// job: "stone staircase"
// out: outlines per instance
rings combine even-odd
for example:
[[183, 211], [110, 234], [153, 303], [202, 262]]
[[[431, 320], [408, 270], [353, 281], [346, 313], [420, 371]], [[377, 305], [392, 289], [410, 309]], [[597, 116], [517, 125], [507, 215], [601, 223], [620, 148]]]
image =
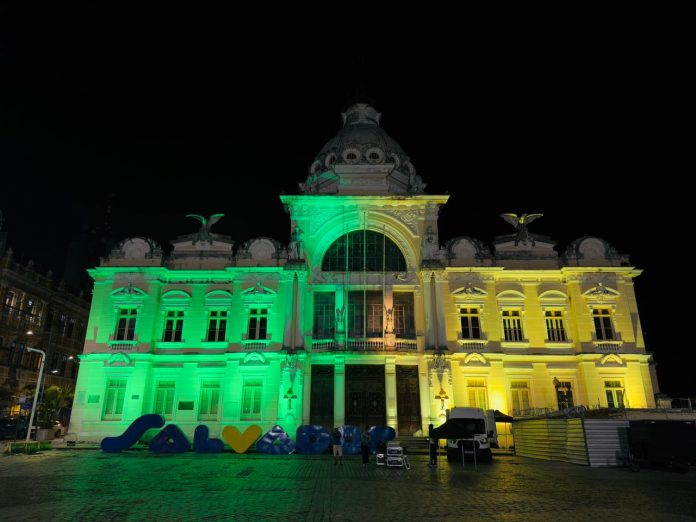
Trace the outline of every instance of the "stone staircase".
[[401, 444], [401, 446], [405, 448], [406, 454], [429, 454], [429, 446], [428, 439], [424, 437], [404, 436], [397, 436], [394, 441]]

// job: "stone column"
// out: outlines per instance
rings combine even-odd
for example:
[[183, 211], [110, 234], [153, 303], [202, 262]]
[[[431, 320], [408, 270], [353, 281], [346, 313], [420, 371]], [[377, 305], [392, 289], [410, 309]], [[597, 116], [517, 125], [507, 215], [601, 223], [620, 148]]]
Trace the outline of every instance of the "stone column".
[[304, 381], [302, 399], [302, 424], [310, 424], [311, 391], [312, 366], [311, 361], [311, 356], [307, 356], [304, 362]]
[[334, 426], [341, 426], [345, 424], [345, 359], [343, 355], [336, 355], [334, 361]]
[[420, 404], [422, 424], [423, 433], [427, 433], [429, 423], [437, 424], [432, 419], [431, 408], [432, 400], [431, 398], [435, 393], [430, 386], [428, 373], [429, 371], [428, 361], [423, 357], [419, 359], [418, 367]]
[[387, 356], [385, 359], [385, 385], [386, 413], [387, 425], [393, 428], [398, 432], [397, 398], [397, 388], [395, 367], [396, 357], [394, 356]]

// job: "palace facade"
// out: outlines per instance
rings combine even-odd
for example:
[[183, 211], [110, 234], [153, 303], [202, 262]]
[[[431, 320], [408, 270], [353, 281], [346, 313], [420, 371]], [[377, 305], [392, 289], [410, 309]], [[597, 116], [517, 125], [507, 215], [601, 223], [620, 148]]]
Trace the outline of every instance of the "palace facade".
[[527, 230], [536, 216], [504, 215], [515, 227], [514, 233], [497, 239], [492, 248], [473, 238], [461, 236], [441, 244], [438, 237], [438, 212], [449, 196], [425, 194], [425, 186], [403, 149], [379, 126], [380, 115], [366, 104], [356, 104], [343, 114], [344, 125], [319, 153], [297, 195], [280, 196], [290, 216], [291, 242], [286, 246], [270, 238], [251, 239], [236, 248], [232, 238], [210, 231], [220, 216], [200, 217], [200, 231], [175, 240], [169, 257], [151, 239], [126, 239], [91, 273], [94, 290], [70, 427], [83, 441], [119, 433], [140, 414], [159, 413], [191, 435], [196, 425], [206, 423], [214, 436], [225, 426], [280, 425], [292, 435], [299, 425], [390, 425], [401, 435], [427, 434], [427, 425], [444, 422], [446, 410], [459, 405], [496, 409], [516, 417], [577, 406], [625, 408], [653, 407], [657, 385], [650, 354], [646, 353], [632, 279], [642, 273], [605, 241], [591, 236], [578, 239], [560, 256], [550, 239]]

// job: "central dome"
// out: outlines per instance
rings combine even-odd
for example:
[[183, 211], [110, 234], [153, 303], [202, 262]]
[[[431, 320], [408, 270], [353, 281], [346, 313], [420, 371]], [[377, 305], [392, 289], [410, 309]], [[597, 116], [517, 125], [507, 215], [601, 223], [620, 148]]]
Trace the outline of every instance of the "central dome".
[[[310, 174], [306, 183], [301, 184], [302, 192], [327, 191], [318, 187], [330, 177], [325, 174], [329, 172], [338, 175], [340, 170], [348, 169], [355, 174], [360, 170], [362, 165], [368, 172], [385, 171], [390, 176], [389, 192], [406, 193], [422, 193], [424, 186], [421, 179], [415, 174], [415, 169], [402, 147], [379, 126], [381, 115], [372, 106], [358, 102], [342, 113], [343, 126], [335, 136], [325, 144], [310, 167]], [[336, 189], [340, 192], [340, 187]]]
[[[333, 152], [336, 157], [336, 162], [357, 163], [363, 161], [370, 163], [382, 163], [383, 161], [374, 161], [378, 158], [374, 155], [370, 158], [368, 151], [374, 152], [384, 157], [385, 162], [393, 162], [393, 156], [397, 156], [399, 160], [408, 160], [403, 150], [396, 141], [391, 138], [379, 125], [381, 115], [373, 108], [366, 104], [356, 104], [347, 110], [342, 116], [344, 127], [321, 150], [317, 159], [324, 158]], [[355, 152], [361, 155], [353, 161], [345, 161], [344, 152], [357, 148]], [[371, 149], [380, 149], [377, 151], [371, 151]]]

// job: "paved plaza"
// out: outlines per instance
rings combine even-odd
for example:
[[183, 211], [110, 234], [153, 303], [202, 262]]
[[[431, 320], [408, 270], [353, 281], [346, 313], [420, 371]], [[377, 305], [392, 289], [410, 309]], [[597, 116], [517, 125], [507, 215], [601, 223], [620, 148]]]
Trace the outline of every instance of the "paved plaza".
[[85, 449], [76, 450], [55, 450], [33, 455], [0, 456], [0, 520], [101, 521], [181, 520], [300, 521], [428, 521], [576, 521], [629, 520], [633, 521], [680, 520], [696, 521], [696, 473], [680, 474], [654, 470], [600, 469], [514, 457], [500, 457], [475, 471], [472, 467], [450, 466], [443, 460], [439, 468], [429, 468], [426, 456], [411, 456], [411, 470], [363, 467], [358, 457], [347, 457], [342, 467], [334, 466], [330, 457], [243, 455], [227, 453], [220, 455], [153, 455], [146, 451], [131, 451], [116, 455]]

